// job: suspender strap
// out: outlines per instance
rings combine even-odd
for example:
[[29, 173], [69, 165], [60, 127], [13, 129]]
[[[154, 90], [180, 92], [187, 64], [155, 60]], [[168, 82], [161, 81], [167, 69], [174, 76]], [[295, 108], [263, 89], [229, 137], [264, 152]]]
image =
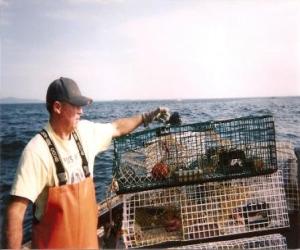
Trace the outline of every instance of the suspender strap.
[[[45, 129], [43, 129], [40, 133], [46, 142], [48, 146], [56, 167], [57, 176], [59, 181], [59, 185], [65, 185], [67, 182], [66, 174], [62, 162], [56, 149], [53, 142], [49, 136], [49, 135]], [[82, 145], [76, 132], [74, 131], [72, 134], [74, 138], [82, 160], [82, 168], [86, 177], [89, 177], [90, 175], [87, 158], [86, 158]]]
[[82, 159], [82, 166], [85, 176], [85, 177], [89, 177], [90, 175], [89, 169], [88, 166], [88, 162], [85, 154], [81, 143], [77, 134], [74, 130], [72, 133], [72, 134], [74, 138], [78, 149], [80, 153], [80, 155]]
[[67, 182], [66, 174], [61, 160], [58, 154], [53, 142], [44, 128], [40, 133], [41, 136], [43, 137], [47, 144], [49, 148], [49, 150], [54, 161], [56, 168], [57, 176], [59, 181], [59, 185], [65, 185]]

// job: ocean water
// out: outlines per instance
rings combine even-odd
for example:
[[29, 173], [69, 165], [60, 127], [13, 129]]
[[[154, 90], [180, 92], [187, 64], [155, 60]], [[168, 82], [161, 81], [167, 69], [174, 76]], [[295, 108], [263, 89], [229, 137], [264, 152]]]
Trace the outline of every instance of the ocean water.
[[[177, 111], [181, 116], [184, 123], [190, 123], [203, 122], [211, 120], [220, 120], [251, 115], [262, 115], [269, 114], [274, 115], [276, 135], [277, 140], [291, 141], [295, 147], [300, 147], [300, 97], [275, 97], [271, 98], [214, 99], [200, 100], [178, 100], [144, 101], [124, 101], [96, 102], [92, 105], [84, 109], [84, 114], [82, 119], [86, 119], [96, 122], [109, 122], [121, 117], [129, 116], [153, 109], [159, 106], [164, 106], [169, 108], [172, 112]], [[27, 142], [41, 129], [48, 120], [48, 114], [44, 104], [2, 104], [0, 107], [0, 114], [1, 118], [0, 123], [0, 178], [0, 196], [1, 222], [5, 215], [5, 207], [9, 196], [8, 194], [12, 184], [20, 155]], [[96, 157], [94, 177], [97, 199], [99, 201], [105, 197], [107, 186], [110, 183], [113, 163], [113, 148], [111, 145], [110, 149]], [[31, 220], [31, 209], [29, 208], [26, 214], [24, 225], [24, 241], [28, 240], [30, 236]], [[143, 130], [141, 126], [138, 130]]]

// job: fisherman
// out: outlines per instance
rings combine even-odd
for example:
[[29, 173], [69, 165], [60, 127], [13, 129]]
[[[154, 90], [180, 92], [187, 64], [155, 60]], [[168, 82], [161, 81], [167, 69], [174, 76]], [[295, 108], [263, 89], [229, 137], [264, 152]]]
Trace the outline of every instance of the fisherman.
[[142, 124], [147, 125], [157, 119], [167, 120], [170, 112], [165, 108], [158, 108], [153, 111], [127, 118], [122, 118], [109, 123], [98, 123], [79, 119], [83, 113], [83, 106], [91, 104], [93, 100], [82, 95], [77, 84], [72, 79], [61, 77], [50, 84], [47, 91], [46, 100], [46, 106], [50, 116], [49, 121], [41, 132], [34, 136], [26, 146], [21, 156], [14, 183], [11, 192], [11, 200], [8, 206], [6, 228], [7, 248], [21, 248], [23, 234], [22, 227], [25, 212], [29, 203], [33, 202], [32, 248], [69, 248], [92, 249], [98, 248], [97, 231], [97, 208], [93, 178], [93, 169], [95, 156], [108, 148], [113, 138], [128, 134]]

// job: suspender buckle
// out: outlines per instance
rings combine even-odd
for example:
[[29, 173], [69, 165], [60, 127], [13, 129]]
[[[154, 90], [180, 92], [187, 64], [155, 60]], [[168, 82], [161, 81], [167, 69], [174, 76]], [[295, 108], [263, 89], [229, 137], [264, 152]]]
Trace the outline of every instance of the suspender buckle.
[[59, 182], [60, 185], [63, 185], [67, 183], [67, 180], [65, 172], [61, 172], [63, 173], [57, 173], [57, 175]]
[[85, 175], [85, 177], [89, 177], [90, 175], [89, 169], [87, 165], [83, 165], [82, 167]]

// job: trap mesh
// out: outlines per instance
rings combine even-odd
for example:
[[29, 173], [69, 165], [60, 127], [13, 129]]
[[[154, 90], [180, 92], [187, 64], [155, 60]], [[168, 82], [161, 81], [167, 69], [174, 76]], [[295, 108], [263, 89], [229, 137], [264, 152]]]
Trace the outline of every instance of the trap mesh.
[[237, 240], [222, 241], [207, 243], [203, 243], [183, 246], [181, 247], [169, 248], [172, 249], [188, 249], [211, 250], [221, 250], [244, 249], [253, 249], [276, 250], [282, 250], [287, 249], [287, 245], [285, 237], [279, 234], [272, 234], [270, 235], [258, 236], [249, 238], [235, 239]]
[[262, 116], [260, 117], [247, 117], [222, 121], [216, 121], [178, 126], [164, 127], [142, 131], [118, 138], [114, 142], [114, 153], [115, 157], [114, 161], [113, 176], [117, 180], [119, 189], [116, 193], [125, 193], [134, 192], [158, 188], [200, 183], [246, 177], [272, 173], [277, 170], [275, 136], [273, 116]]
[[277, 156], [278, 168], [282, 170], [283, 174], [284, 188], [285, 188], [288, 210], [291, 212], [295, 211], [299, 211], [300, 207], [300, 197], [299, 180], [298, 165], [297, 158], [295, 154], [293, 145], [289, 142], [281, 142], [276, 143]]
[[123, 236], [126, 247], [138, 247], [147, 246], [169, 241], [185, 241], [212, 238], [222, 236], [269, 230], [272, 229], [288, 227], [289, 223], [282, 176], [282, 172], [278, 171], [275, 173], [268, 175], [245, 178], [235, 179], [219, 182], [212, 182], [188, 186], [176, 187], [147, 191], [131, 194], [127, 194], [123, 196]]

